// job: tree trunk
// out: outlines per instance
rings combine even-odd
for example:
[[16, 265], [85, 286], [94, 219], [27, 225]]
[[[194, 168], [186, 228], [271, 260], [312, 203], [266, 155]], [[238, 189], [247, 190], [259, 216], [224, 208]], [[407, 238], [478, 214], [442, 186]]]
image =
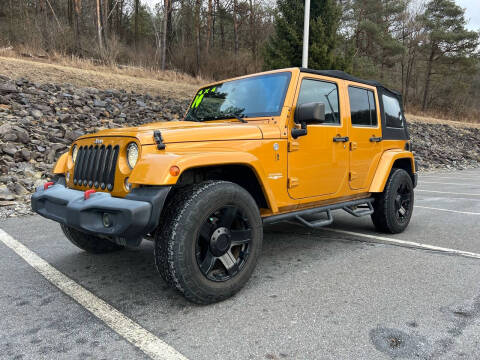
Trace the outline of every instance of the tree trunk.
[[109, 1], [107, 0], [103, 0], [103, 9], [101, 9], [102, 13], [102, 30], [103, 32], [104, 40], [105, 42], [107, 38], [108, 40], [109, 30], [108, 22], [109, 8]]
[[122, 27], [123, 17], [124, 1], [122, 0], [118, 3], [120, 4], [117, 7], [117, 18], [116, 23], [117, 21], [116, 27], [117, 25], [117, 33], [121, 41], [123, 38], [123, 25]]
[[74, 19], [73, 23], [74, 31], [74, 36], [75, 50], [77, 54], [79, 53], [81, 49], [80, 42], [80, 27], [81, 5], [81, 0], [73, 0], [73, 7]]
[[[220, 23], [220, 27], [221, 43], [221, 48], [224, 49], [225, 49], [225, 36], [224, 23], [224, 19], [223, 12], [220, 12], [220, 20], [219, 18]], [[219, 0], [217, 0], [217, 4], [219, 5]]]
[[137, 51], [138, 32], [138, 24], [139, 6], [139, 0], [135, 0], [135, 4], [134, 25], [134, 46]]
[[432, 71], [432, 67], [435, 54], [435, 44], [432, 44], [432, 46], [430, 54], [427, 65], [427, 70], [426, 74], [424, 91], [423, 98], [422, 107], [422, 111], [425, 111], [427, 106], [427, 102], [429, 93], [430, 84]]
[[196, 47], [196, 75], [199, 75], [200, 71], [200, 11], [202, 3], [202, 0], [196, 0], [195, 13], [195, 25]]
[[257, 69], [257, 36], [255, 26], [255, 15], [254, 0], [249, 0], [250, 12], [249, 17], [251, 49], [253, 57], [255, 69], [255, 72]]
[[207, 27], [206, 46], [206, 52], [208, 55], [210, 48], [210, 42], [212, 34], [212, 16], [213, 18], [212, 11], [212, 0], [208, 0], [208, 4], [207, 23]]
[[161, 70], [165, 70], [166, 66], [167, 46], [167, 42], [168, 34], [170, 26], [169, 27], [170, 18], [171, 4], [171, 0], [164, 0], [164, 21], [163, 25], [162, 44], [162, 57]]
[[102, 39], [101, 20], [101, 5], [100, 1], [102, 0], [96, 0], [96, 23], [98, 40], [99, 48], [101, 54], [103, 57], [103, 43]]
[[233, 20], [234, 40], [234, 54], [237, 55], [238, 53], [239, 47], [238, 40], [239, 42], [238, 35], [238, 29], [237, 8], [238, 6], [237, 1], [239, 0], [233, 0]]
[[213, 9], [212, 29], [212, 46], [214, 49], [215, 45], [215, 32], [216, 18], [216, 14], [218, 10], [218, 0], [214, 0]]

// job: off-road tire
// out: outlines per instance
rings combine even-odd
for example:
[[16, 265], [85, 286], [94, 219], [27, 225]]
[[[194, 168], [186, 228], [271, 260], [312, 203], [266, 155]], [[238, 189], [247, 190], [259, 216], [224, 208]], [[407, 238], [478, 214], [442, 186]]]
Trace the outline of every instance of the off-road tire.
[[[377, 231], [394, 234], [403, 232], [409, 224], [413, 211], [414, 197], [412, 180], [409, 174], [403, 169], [393, 168], [385, 186], [383, 193], [377, 194], [373, 204], [374, 212], [371, 216], [374, 225]], [[397, 194], [397, 191], [402, 184], [406, 186], [410, 189], [411, 195], [410, 208], [406, 217], [401, 221], [396, 217], [395, 202], [395, 198]]]
[[120, 250], [124, 248], [124, 246], [119, 245], [110, 241], [106, 239], [82, 232], [67, 226], [61, 223], [61, 228], [63, 232], [69, 241], [79, 248], [85, 251], [90, 253], [99, 254], [108, 253]]
[[[161, 276], [168, 284], [182, 293], [188, 300], [198, 304], [208, 304], [224, 300], [232, 296], [242, 288], [251, 276], [253, 272], [261, 251], [263, 236], [263, 228], [258, 206], [250, 194], [243, 188], [236, 184], [224, 181], [213, 180], [185, 187], [177, 192], [166, 205], [159, 227], [155, 233], [154, 257], [157, 269]], [[229, 280], [222, 282], [216, 282], [209, 279], [200, 271], [195, 255], [195, 245], [199, 228], [204, 220], [205, 214], [213, 213], [217, 209], [228, 204], [238, 206], [248, 219], [251, 226], [251, 246], [247, 260], [241, 271]]]

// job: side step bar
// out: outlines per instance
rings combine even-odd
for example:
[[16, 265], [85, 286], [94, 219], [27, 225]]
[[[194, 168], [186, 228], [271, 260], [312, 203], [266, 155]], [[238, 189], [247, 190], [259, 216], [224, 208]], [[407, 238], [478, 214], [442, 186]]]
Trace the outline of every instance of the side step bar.
[[[263, 224], [271, 224], [283, 221], [296, 220], [296, 222], [311, 228], [318, 228], [329, 225], [333, 222], [333, 216], [331, 211], [334, 210], [342, 209], [352, 215], [358, 217], [372, 214], [374, 211], [372, 204], [375, 199], [372, 197], [363, 199], [355, 200], [329, 205], [308, 209], [295, 211], [288, 213], [270, 216], [263, 219]], [[312, 215], [326, 213], [327, 218], [313, 221], [309, 221], [304, 218], [304, 216]]]

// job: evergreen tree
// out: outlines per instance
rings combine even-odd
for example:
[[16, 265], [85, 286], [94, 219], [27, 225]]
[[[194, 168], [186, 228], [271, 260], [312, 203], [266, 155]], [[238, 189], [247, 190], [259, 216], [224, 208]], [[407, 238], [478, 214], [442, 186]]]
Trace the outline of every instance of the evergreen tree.
[[[270, 69], [294, 66], [301, 66], [303, 37], [304, 15], [304, 0], [277, 0], [278, 13], [275, 18], [275, 31], [265, 46], [264, 59], [264, 68]], [[310, 12], [309, 61], [309, 67], [317, 69], [325, 69], [344, 68], [348, 62], [336, 55], [337, 31], [339, 26], [341, 11], [335, 0], [318, 0], [312, 2]]]
[[385, 69], [390, 69], [399, 61], [400, 57], [404, 51], [404, 47], [399, 39], [400, 35], [400, 26], [402, 17], [407, 6], [407, 0], [353, 0], [351, 3], [354, 31], [353, 38], [358, 54], [355, 64], [355, 73], [361, 76], [370, 77], [377, 77], [381, 80], [384, 80]]
[[479, 34], [473, 31], [469, 31], [465, 28], [466, 22], [464, 15], [464, 9], [455, 4], [453, 0], [431, 0], [427, 5], [426, 10], [421, 19], [424, 24], [426, 35], [426, 41], [424, 45], [427, 61], [424, 90], [422, 105], [422, 111], [427, 108], [429, 97], [431, 79], [434, 74], [443, 67], [447, 69], [450, 73], [455, 65], [474, 65], [473, 59], [477, 53], [477, 48], [479, 44]]

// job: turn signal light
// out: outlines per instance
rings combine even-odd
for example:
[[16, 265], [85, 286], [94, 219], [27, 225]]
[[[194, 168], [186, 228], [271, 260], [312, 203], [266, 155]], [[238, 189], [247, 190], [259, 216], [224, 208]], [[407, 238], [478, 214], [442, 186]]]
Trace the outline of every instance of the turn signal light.
[[177, 166], [171, 166], [169, 171], [172, 176], [178, 176], [180, 173], [180, 168]]

